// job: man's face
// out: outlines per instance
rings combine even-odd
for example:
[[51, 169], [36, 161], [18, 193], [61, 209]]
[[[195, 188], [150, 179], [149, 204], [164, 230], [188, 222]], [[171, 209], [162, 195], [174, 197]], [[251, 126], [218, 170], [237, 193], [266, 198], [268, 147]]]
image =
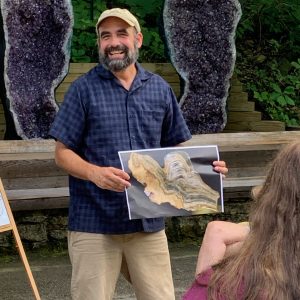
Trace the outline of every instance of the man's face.
[[142, 33], [136, 33], [135, 29], [128, 24], [124, 21], [118, 18], [113, 17], [109, 17], [101, 22], [99, 29], [99, 37], [98, 41], [99, 51], [99, 59], [101, 64], [106, 68], [113, 72], [116, 72], [124, 70], [130, 65], [135, 63], [138, 58], [138, 50], [141, 46], [142, 42]]

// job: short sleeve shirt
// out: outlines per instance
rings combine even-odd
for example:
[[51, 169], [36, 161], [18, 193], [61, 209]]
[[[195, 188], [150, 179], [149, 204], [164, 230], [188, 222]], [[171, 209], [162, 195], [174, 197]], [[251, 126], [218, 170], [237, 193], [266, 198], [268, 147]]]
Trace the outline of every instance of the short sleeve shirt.
[[[145, 70], [137, 63], [137, 74], [129, 91], [124, 88], [113, 74], [99, 65], [75, 81], [70, 87], [50, 130], [50, 136], [58, 140], [86, 160], [100, 166], [109, 166], [121, 168], [118, 151], [174, 146], [191, 138], [190, 133], [183, 118], [175, 96], [170, 87], [161, 77]], [[119, 193], [102, 189], [88, 181], [69, 176], [70, 195], [69, 230], [88, 232], [118, 234], [142, 231], [151, 232], [160, 230], [164, 228], [164, 222], [163, 218], [129, 220], [125, 192]]]

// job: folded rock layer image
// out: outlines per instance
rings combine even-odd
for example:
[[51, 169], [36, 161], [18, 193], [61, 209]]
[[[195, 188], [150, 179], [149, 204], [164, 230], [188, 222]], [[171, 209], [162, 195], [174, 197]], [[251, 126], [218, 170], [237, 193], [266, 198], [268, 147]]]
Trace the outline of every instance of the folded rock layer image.
[[179, 0], [165, 0], [164, 12], [163, 15], [165, 33], [172, 63], [185, 82], [185, 86], [183, 95], [180, 100], [180, 105], [189, 128], [192, 134], [220, 132], [225, 126], [227, 121], [226, 112], [226, 101], [228, 94], [229, 84], [229, 80], [232, 75], [235, 62], [235, 45], [234, 38], [236, 27], [241, 15], [240, 3], [236, 0], [197, 0], [193, 1]]
[[47, 138], [49, 129], [55, 117], [58, 107], [55, 101], [54, 90], [66, 75], [68, 70], [69, 60], [70, 44], [73, 22], [73, 15], [72, 11], [71, 0], [47, 0], [43, 1], [33, 0], [1, 0], [1, 10], [3, 18], [6, 45], [5, 58], [5, 81], [7, 96], [10, 102], [10, 108], [12, 112], [18, 135], [24, 139]]
[[199, 211], [204, 210], [217, 211], [217, 203], [220, 196], [218, 192], [214, 190], [203, 181], [200, 175], [196, 172], [194, 170], [188, 154], [182, 151], [168, 153], [164, 160], [164, 169], [151, 156], [134, 153], [131, 154], [129, 159], [128, 166], [131, 171], [133, 176], [145, 187], [144, 192], [152, 202], [159, 204], [167, 202], [178, 209], [182, 208], [191, 211]]

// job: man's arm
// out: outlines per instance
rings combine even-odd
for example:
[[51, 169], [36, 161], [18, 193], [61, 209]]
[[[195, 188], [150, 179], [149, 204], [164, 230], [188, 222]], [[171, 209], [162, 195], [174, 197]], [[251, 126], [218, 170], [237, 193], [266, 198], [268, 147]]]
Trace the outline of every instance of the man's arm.
[[129, 183], [130, 176], [125, 172], [123, 170], [112, 167], [103, 167], [92, 164], [88, 162], [83, 159], [77, 154], [72, 150], [67, 147], [61, 142], [57, 141], [55, 151], [55, 160], [57, 165], [66, 171], [73, 176], [84, 180], [88, 180], [92, 182], [102, 189], [106, 189], [118, 192], [123, 192], [126, 188], [130, 186], [130, 181]]
[[220, 262], [225, 257], [238, 251], [242, 245], [249, 232], [249, 226], [247, 222], [242, 223], [238, 224], [229, 222], [221, 221], [213, 221], [208, 223], [202, 243], [199, 253], [198, 258], [196, 270], [196, 276], [209, 268], [214, 265]]

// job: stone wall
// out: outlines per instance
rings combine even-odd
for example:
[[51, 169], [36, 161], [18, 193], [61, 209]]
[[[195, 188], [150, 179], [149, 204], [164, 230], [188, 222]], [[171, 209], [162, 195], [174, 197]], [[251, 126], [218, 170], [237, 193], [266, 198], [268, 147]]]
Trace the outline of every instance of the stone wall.
[[[24, 248], [28, 250], [40, 249], [44, 247], [51, 249], [63, 249], [67, 248], [67, 233], [68, 209], [51, 209], [53, 210], [25, 211], [14, 212], [14, 216], [17, 226]], [[166, 232], [170, 242], [188, 242], [199, 243], [204, 233], [207, 223], [212, 220], [230, 220], [236, 222], [245, 221], [248, 217], [249, 206], [250, 202], [249, 198], [242, 198], [240, 199], [230, 199], [225, 201], [225, 213], [219, 214], [202, 215], [190, 217], [174, 217], [166, 219]], [[0, 234], [0, 253], [17, 253], [13, 236], [11, 231], [7, 231]]]

